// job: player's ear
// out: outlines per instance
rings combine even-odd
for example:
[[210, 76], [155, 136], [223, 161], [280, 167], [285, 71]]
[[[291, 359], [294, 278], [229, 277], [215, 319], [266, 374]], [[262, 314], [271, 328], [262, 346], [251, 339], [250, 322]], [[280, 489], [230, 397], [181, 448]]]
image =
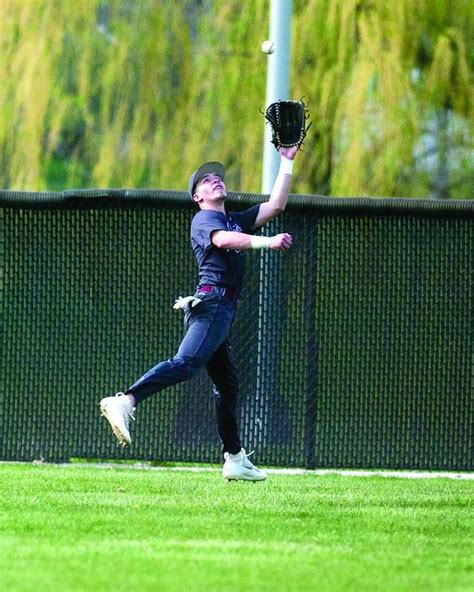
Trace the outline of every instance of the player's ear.
[[202, 199], [199, 195], [198, 193], [194, 193], [193, 198], [192, 196], [193, 201], [196, 201], [194, 202], [198, 203], [203, 200]]

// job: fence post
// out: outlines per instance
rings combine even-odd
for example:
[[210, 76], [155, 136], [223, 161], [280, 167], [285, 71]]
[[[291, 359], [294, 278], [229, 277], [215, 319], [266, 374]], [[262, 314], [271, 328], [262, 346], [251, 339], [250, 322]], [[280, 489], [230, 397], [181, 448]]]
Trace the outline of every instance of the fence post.
[[305, 468], [310, 469], [316, 468], [316, 415], [317, 379], [319, 370], [318, 361], [318, 346], [316, 334], [317, 328], [315, 324], [317, 292], [315, 252], [317, 244], [317, 219], [315, 229], [311, 229], [315, 216], [304, 216], [304, 243], [306, 247], [306, 263], [307, 277], [305, 301], [306, 331], [306, 373], [305, 404], [304, 448]]

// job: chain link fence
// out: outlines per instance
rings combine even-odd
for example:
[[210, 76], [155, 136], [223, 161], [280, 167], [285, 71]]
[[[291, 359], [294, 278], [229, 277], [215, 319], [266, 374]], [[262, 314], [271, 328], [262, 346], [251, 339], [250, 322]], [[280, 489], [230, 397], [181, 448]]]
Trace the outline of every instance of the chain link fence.
[[[473, 202], [398, 199], [331, 198], [314, 196], [290, 196], [288, 208], [265, 234], [281, 229], [294, 234], [294, 246], [287, 254], [261, 251], [246, 254], [246, 283], [233, 331], [234, 352], [241, 374], [240, 420], [244, 446], [256, 450], [259, 464], [307, 467], [406, 468], [472, 470], [473, 330]], [[173, 356], [184, 332], [182, 313], [171, 308], [176, 297], [193, 293], [198, 278], [190, 245], [189, 225], [195, 210], [184, 192], [88, 190], [37, 194], [0, 191], [0, 312], [2, 341], [0, 399], [0, 459], [66, 461], [74, 457], [88, 458], [220, 462], [220, 443], [216, 432], [211, 384], [204, 370], [193, 380], [158, 393], [140, 405], [132, 430], [133, 446], [128, 450], [119, 449], [97, 407], [100, 399], [128, 386], [158, 361]], [[229, 209], [243, 209], [267, 198], [263, 196], [233, 193], [229, 199]]]

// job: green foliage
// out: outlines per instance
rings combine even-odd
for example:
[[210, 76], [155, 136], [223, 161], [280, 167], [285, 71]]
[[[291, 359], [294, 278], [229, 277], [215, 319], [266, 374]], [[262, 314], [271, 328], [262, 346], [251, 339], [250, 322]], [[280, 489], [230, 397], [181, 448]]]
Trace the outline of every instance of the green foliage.
[[[314, 172], [303, 184], [303, 192], [310, 192], [319, 186], [341, 195], [400, 195], [419, 196], [436, 195], [436, 171], [425, 171], [430, 165], [427, 154], [420, 153], [420, 146], [428, 140], [436, 147], [443, 129], [435, 129], [434, 138], [426, 138], [427, 127], [439, 107], [449, 109], [462, 119], [458, 124], [465, 132], [451, 139], [453, 147], [461, 147], [466, 163], [457, 176], [463, 187], [465, 198], [472, 197], [472, 176], [474, 172], [474, 156], [472, 140], [473, 90], [472, 74], [474, 54], [467, 55], [465, 42], [474, 34], [473, 4], [464, 2], [364, 2], [352, 1], [342, 2], [328, 0], [303, 3], [294, 23], [294, 31], [300, 30], [305, 42], [298, 45], [294, 58], [296, 69], [294, 76], [296, 94], [308, 96], [313, 112], [317, 114], [316, 129], [318, 137], [313, 150], [304, 155], [305, 169]], [[431, 173], [424, 182], [420, 182], [427, 172]], [[467, 19], [462, 23], [461, 14]]]
[[[171, 0], [83, 0], [71, 3], [58, 0], [4, 0], [0, 5], [1, 62], [0, 67], [0, 165], [4, 188], [39, 190], [56, 188], [103, 186], [155, 187], [184, 190], [189, 173], [203, 160], [218, 158], [227, 163], [230, 188], [259, 193], [264, 122], [258, 110], [265, 105], [266, 59], [259, 46], [268, 35], [270, 0], [186, 0], [178, 3]], [[474, 171], [473, 122], [473, 67], [474, 5], [464, 0], [433, 0], [388, 2], [361, 0], [293, 0], [291, 98], [306, 98], [314, 122], [301, 156], [292, 190], [303, 193], [464, 197], [471, 198]]]
[[368, 590], [390, 592], [470, 590], [474, 584], [472, 572], [472, 483], [445, 479], [418, 480], [305, 475], [271, 475], [266, 483], [224, 483], [217, 469], [204, 472], [97, 468], [80, 466], [6, 465], [1, 467], [2, 495], [0, 503], [1, 530], [0, 547], [0, 587], [11, 592], [65, 590], [69, 592], [89, 590], [191, 591], [278, 592]]

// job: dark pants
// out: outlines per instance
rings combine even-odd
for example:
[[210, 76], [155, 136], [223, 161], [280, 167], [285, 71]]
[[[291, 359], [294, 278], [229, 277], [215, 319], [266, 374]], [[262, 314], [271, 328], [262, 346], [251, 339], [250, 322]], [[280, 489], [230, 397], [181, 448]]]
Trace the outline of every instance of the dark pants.
[[214, 384], [215, 406], [218, 432], [223, 443], [223, 450], [234, 454], [240, 451], [241, 445], [238, 432], [236, 408], [239, 386], [237, 372], [232, 356], [229, 341], [229, 334], [235, 315], [236, 303], [223, 296], [223, 289], [215, 287], [210, 293], [199, 293], [195, 295], [202, 300], [196, 307], [188, 309], [185, 315], [186, 334], [176, 354], [173, 358], [159, 363], [146, 373], [126, 391], [135, 397], [137, 404], [151, 395], [165, 388], [192, 378], [204, 366]]

